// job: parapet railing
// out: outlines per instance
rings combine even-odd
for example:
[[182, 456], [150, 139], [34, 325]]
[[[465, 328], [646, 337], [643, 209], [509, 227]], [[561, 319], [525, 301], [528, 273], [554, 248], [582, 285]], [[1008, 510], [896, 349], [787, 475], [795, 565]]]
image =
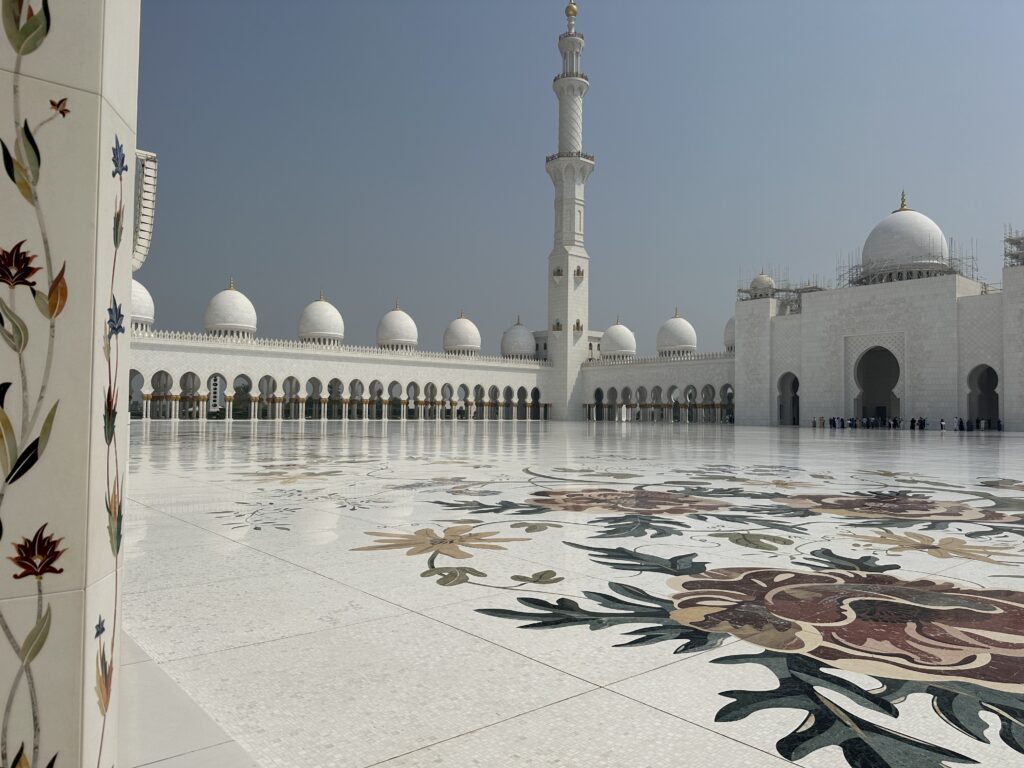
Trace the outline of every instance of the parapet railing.
[[563, 73], [557, 75], [553, 78], [553, 82], [557, 82], [559, 80], [569, 78], [576, 78], [581, 79], [589, 83], [589, 77], [584, 73]]
[[584, 363], [584, 367], [596, 367], [619, 366], [667, 364], [695, 361], [693, 362], [720, 360], [731, 360], [735, 358], [735, 352], [723, 351], [724, 352], [678, 354], [672, 355], [645, 357], [625, 357], [605, 358], [589, 360]]
[[564, 158], [579, 158], [593, 162], [595, 159], [595, 155], [586, 153], [579, 151], [573, 152], [561, 152], [546, 156], [546, 162], [550, 162], [557, 159]]
[[511, 358], [492, 356], [457, 354], [425, 350], [330, 344], [312, 341], [286, 340], [177, 331], [148, 330], [132, 327], [131, 334], [132, 340], [160, 342], [164, 341], [218, 347], [245, 348], [282, 351], [291, 350], [340, 356], [357, 356], [377, 358], [393, 358], [454, 363], [462, 366], [479, 365], [514, 367], [550, 368], [552, 362], [527, 358]]

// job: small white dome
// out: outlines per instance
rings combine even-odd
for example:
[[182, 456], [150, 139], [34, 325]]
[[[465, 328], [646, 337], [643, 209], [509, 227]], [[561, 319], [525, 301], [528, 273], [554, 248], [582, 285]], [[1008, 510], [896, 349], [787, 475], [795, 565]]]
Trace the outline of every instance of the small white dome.
[[767, 290], [773, 290], [776, 286], [775, 282], [772, 277], [762, 272], [757, 275], [752, 281], [750, 285], [750, 291]]
[[388, 348], [415, 348], [418, 342], [418, 329], [411, 316], [403, 310], [396, 304], [395, 308], [384, 315], [378, 324], [377, 331], [377, 340], [378, 346]]
[[517, 322], [503, 333], [501, 341], [501, 356], [511, 358], [534, 358], [536, 350], [536, 342], [532, 333], [517, 318]]
[[320, 299], [309, 304], [302, 312], [299, 323], [299, 339], [305, 341], [315, 341], [340, 344], [344, 339], [345, 328], [342, 316], [336, 307], [325, 300], [322, 293]]
[[148, 328], [154, 323], [155, 315], [155, 306], [149, 291], [140, 283], [133, 278], [131, 288], [131, 297], [130, 312], [131, 324]]
[[446, 353], [465, 354], [479, 354], [481, 347], [481, 335], [476, 325], [461, 314], [447, 326], [443, 336], [443, 348]]
[[686, 320], [680, 316], [677, 310], [675, 315], [664, 322], [658, 331], [656, 339], [656, 347], [659, 356], [672, 356], [695, 352], [697, 347], [697, 338], [693, 326]]
[[724, 345], [727, 350], [733, 350], [735, 347], [735, 317], [731, 317], [726, 323], [724, 331]]
[[943, 232], [935, 222], [925, 215], [905, 207], [905, 198], [901, 208], [886, 216], [871, 232], [865, 242], [862, 252], [862, 267], [865, 271], [876, 272], [899, 266], [947, 264], [949, 255], [947, 242]]
[[630, 329], [617, 320], [615, 324], [611, 326], [604, 332], [601, 342], [601, 357], [606, 358], [632, 357], [636, 355], [636, 337]]
[[257, 315], [254, 307], [250, 300], [242, 293], [234, 288], [234, 284], [232, 280], [228, 288], [218, 293], [209, 301], [204, 317], [204, 325], [207, 332], [217, 334], [232, 333], [246, 335], [255, 335], [257, 324]]

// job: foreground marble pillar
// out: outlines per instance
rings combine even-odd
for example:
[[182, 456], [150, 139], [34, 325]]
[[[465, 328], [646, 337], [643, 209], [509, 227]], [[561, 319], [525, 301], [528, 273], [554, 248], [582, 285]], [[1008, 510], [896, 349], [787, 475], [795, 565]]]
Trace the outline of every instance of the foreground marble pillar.
[[129, 414], [129, 340], [124, 332], [130, 294], [133, 235], [139, 19], [139, 0], [4, 0], [0, 55], [0, 136], [4, 161], [0, 181], [0, 369], [0, 523], [0, 696], [8, 708], [0, 729], [0, 765], [28, 768], [114, 765], [117, 759], [120, 657], [123, 646], [120, 623], [121, 551]]

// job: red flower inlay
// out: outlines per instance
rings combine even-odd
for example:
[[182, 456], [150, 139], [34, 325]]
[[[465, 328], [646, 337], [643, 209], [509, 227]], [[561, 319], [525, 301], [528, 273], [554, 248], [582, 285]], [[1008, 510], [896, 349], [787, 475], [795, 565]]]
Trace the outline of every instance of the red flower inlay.
[[35, 281], [31, 279], [41, 269], [30, 265], [38, 257], [34, 254], [30, 254], [27, 250], [22, 250], [25, 240], [16, 243], [9, 251], [0, 246], [0, 283], [4, 283], [13, 288], [19, 285], [24, 285], [31, 288], [35, 286]]
[[16, 548], [17, 556], [8, 558], [23, 570], [19, 573], [14, 574], [13, 578], [17, 579], [33, 576], [40, 580], [46, 573], [58, 574], [63, 572], [63, 568], [55, 568], [54, 565], [67, 549], [58, 549], [64, 538], [53, 539], [53, 536], [44, 534], [46, 523], [39, 528], [31, 539], [23, 538], [22, 543], [12, 545]]

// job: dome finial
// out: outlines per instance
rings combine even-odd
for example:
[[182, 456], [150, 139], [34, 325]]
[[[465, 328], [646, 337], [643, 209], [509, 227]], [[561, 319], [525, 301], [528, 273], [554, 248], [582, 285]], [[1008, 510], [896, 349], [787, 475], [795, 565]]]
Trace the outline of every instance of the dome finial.
[[569, 33], [574, 33], [575, 29], [575, 21], [578, 11], [575, 0], [570, 0], [565, 9], [565, 14], [567, 21], [567, 29]]
[[399, 310], [400, 308], [399, 300], [397, 296], [396, 295], [394, 310]]
[[325, 301], [325, 295], [323, 289], [321, 289], [320, 292], [319, 301]]
[[460, 309], [458, 317], [460, 318], [458, 319], [463, 319], [465, 318], [464, 311]]
[[621, 316], [617, 315], [615, 325], [621, 325], [621, 322], [620, 317]]
[[907, 202], [905, 190], [901, 190], [901, 197], [900, 210], [907, 210]]
[[680, 316], [678, 308], [678, 306], [676, 306], [675, 309], [674, 317], [677, 318], [681, 317]]
[[521, 325], [521, 316], [517, 314], [517, 318], [516, 325]]
[[229, 277], [229, 284], [228, 289], [231, 290], [235, 290], [235, 286], [234, 282], [233, 277]]

